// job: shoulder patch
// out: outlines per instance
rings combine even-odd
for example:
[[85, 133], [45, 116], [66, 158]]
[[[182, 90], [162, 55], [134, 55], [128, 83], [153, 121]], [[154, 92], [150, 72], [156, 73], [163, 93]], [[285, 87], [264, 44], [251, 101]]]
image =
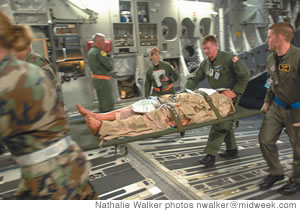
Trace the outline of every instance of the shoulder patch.
[[240, 59], [236, 56], [234, 56], [232, 59], [233, 62], [235, 63]]
[[102, 56], [106, 56], [107, 54], [105, 51], [101, 50], [101, 54]]

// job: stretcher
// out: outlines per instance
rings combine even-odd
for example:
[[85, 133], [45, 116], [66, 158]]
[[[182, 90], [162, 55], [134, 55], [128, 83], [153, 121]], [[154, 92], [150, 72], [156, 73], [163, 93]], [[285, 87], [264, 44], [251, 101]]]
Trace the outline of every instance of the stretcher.
[[[104, 147], [115, 146], [117, 150], [117, 146], [121, 146], [123, 147], [128, 143], [136, 141], [144, 140], [150, 138], [156, 138], [160, 136], [166, 135], [178, 132], [178, 137], [180, 138], [181, 137], [177, 129], [175, 128], [169, 128], [169, 129], [161, 131], [148, 134], [144, 134], [136, 136], [124, 137], [120, 137], [116, 139], [105, 141], [103, 142], [102, 147]], [[236, 120], [236, 121], [240, 119], [262, 114], [262, 111], [258, 110], [249, 109], [239, 106], [238, 106], [235, 113], [231, 114], [224, 118], [222, 118], [222, 122]], [[184, 131], [188, 130], [209, 126], [220, 123], [220, 120], [216, 119], [217, 120], [213, 120], [206, 122], [184, 126]], [[84, 146], [80, 147], [85, 151], [94, 149], [99, 148], [99, 141], [100, 143], [99, 137], [95, 136], [95, 141], [89, 145]], [[81, 121], [71, 121], [70, 124], [75, 124], [82, 123], [82, 119]], [[127, 149], [125, 147], [125, 153], [127, 153]]]

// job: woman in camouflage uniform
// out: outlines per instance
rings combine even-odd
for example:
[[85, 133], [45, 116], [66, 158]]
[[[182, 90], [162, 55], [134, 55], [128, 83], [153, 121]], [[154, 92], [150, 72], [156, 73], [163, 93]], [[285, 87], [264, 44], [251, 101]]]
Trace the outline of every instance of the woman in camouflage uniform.
[[26, 62], [34, 64], [40, 67], [50, 79], [54, 84], [56, 88], [57, 93], [61, 100], [63, 101], [63, 97], [62, 93], [60, 80], [54, 68], [54, 67], [47, 58], [37, 53], [32, 50], [32, 43], [30, 43], [30, 45], [26, 47], [26, 49], [22, 51], [16, 52], [15, 51], [15, 55], [18, 59], [26, 61]]
[[69, 129], [64, 111], [62, 102], [58, 98], [54, 85], [40, 68], [34, 65], [17, 60], [10, 54], [12, 50], [21, 51], [31, 42], [31, 32], [26, 26], [20, 25], [14, 25], [9, 16], [8, 16], [0, 9], [0, 142], [3, 142], [8, 148], [11, 154], [16, 157], [16, 161], [21, 167], [21, 181], [17, 190], [13, 198], [18, 199], [95, 199], [96, 195], [88, 180], [88, 176], [90, 165], [85, 156], [76, 143], [73, 142], [67, 134]]

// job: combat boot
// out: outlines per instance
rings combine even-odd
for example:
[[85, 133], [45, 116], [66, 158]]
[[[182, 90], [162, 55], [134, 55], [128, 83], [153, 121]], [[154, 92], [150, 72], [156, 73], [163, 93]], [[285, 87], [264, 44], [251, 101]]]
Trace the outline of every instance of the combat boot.
[[291, 180], [289, 180], [283, 187], [278, 190], [279, 193], [285, 195], [290, 195], [300, 191], [300, 183], [297, 183]]
[[284, 175], [269, 175], [263, 179], [262, 183], [259, 184], [260, 190], [266, 190], [272, 187], [274, 184], [276, 182], [284, 179]]
[[0, 155], [6, 152], [7, 150], [4, 145], [3, 146], [0, 142]]
[[199, 161], [200, 163], [201, 164], [207, 167], [210, 167], [214, 165], [215, 163], [215, 156], [207, 154], [204, 158]]
[[224, 153], [219, 154], [219, 156], [226, 159], [227, 158], [233, 158], [237, 157], [238, 152], [237, 147], [236, 149], [230, 150], [228, 150]]

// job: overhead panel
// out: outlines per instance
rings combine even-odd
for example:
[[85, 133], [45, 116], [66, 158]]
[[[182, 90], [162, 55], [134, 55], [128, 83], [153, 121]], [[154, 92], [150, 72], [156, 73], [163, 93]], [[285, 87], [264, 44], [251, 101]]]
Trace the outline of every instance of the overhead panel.
[[47, 25], [48, 23], [47, 8], [47, 4], [46, 0], [12, 0], [14, 1], [10, 1], [11, 5], [11, 10], [15, 19], [16, 23], [20, 23], [34, 25]]

